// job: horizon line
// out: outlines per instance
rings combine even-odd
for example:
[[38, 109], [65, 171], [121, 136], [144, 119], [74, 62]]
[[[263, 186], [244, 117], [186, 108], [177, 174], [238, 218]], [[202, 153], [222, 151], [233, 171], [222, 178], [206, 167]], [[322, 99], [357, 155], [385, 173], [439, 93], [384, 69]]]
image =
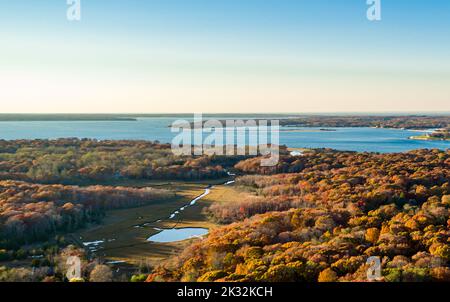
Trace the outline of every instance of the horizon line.
[[133, 112], [4, 112], [6, 113], [0, 112], [0, 115], [192, 115], [196, 114], [209, 115], [280, 115], [297, 115], [334, 114], [338, 115], [359, 114], [405, 114], [409, 115], [420, 114], [450, 114], [450, 111], [340, 111], [337, 112], [333, 111], [312, 111], [310, 112], [182, 112], [178, 113], [162, 112], [145, 112], [141, 113]]

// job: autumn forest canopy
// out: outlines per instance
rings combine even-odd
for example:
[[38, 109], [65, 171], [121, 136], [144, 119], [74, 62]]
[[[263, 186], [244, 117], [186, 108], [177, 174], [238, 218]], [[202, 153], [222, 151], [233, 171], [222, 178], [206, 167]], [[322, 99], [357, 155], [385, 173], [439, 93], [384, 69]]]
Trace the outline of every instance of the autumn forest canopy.
[[202, 156], [193, 158], [189, 156], [179, 157], [173, 155], [170, 144], [162, 144], [145, 141], [106, 141], [70, 139], [60, 139], [55, 141], [43, 140], [30, 141], [24, 140], [10, 141], [0, 140], [0, 179], [10, 179], [44, 183], [63, 183], [72, 184], [89, 183], [119, 179], [163, 179], [192, 180], [218, 178], [226, 176], [225, 168], [232, 166], [245, 157], [212, 157]]
[[286, 281], [290, 282], [307, 281], [365, 281], [367, 268], [365, 264], [368, 256], [379, 256], [382, 260], [384, 281], [450, 281], [450, 271], [448, 265], [450, 258], [450, 194], [450, 151], [422, 150], [399, 154], [382, 154], [343, 152], [328, 150], [310, 151], [301, 157], [285, 156], [274, 169], [261, 168], [255, 158], [237, 163], [236, 169], [248, 175], [239, 177], [236, 184], [242, 190], [250, 193], [248, 198], [225, 204], [214, 204], [207, 211], [212, 219], [228, 225], [213, 231], [205, 240], [195, 243], [182, 254], [159, 268], [149, 277], [150, 281], [164, 280], [205, 281]]
[[[331, 281], [366, 281], [367, 257], [376, 256], [381, 258], [383, 281], [450, 281], [450, 152], [436, 149], [387, 154], [350, 152], [321, 149], [306, 150], [300, 155], [290, 155], [283, 146], [279, 163], [273, 167], [261, 167], [259, 157], [173, 156], [169, 145], [145, 141], [106, 141], [70, 139], [34, 140], [0, 141], [0, 261], [20, 260], [38, 254], [59, 256], [67, 252], [67, 245], [74, 242], [64, 236], [87, 226], [101, 223], [108, 210], [134, 208], [159, 203], [178, 197], [176, 192], [150, 187], [116, 186], [114, 182], [128, 180], [209, 180], [226, 177], [231, 170], [236, 176], [234, 187], [240, 196], [228, 202], [214, 202], [203, 209], [203, 214], [219, 226], [203, 239], [194, 241], [181, 253], [154, 267], [139, 279], [150, 281], [271, 281], [304, 282]], [[2, 268], [0, 272], [0, 280], [18, 279], [18, 270]], [[39, 261], [41, 266], [50, 265], [53, 257]]]

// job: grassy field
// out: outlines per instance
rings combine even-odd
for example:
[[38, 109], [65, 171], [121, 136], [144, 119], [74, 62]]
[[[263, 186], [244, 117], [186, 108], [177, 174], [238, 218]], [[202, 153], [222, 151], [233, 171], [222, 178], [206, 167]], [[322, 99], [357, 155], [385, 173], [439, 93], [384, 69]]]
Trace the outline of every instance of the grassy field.
[[[157, 264], [173, 255], [179, 253], [191, 240], [169, 243], [158, 243], [148, 242], [147, 238], [159, 232], [153, 228], [163, 229], [191, 227], [212, 229], [217, 226], [202, 213], [202, 209], [214, 202], [226, 202], [237, 197], [238, 193], [233, 186], [227, 186], [221, 185], [227, 180], [219, 180], [207, 182], [141, 182], [115, 183], [115, 185], [130, 185], [138, 187], [147, 186], [155, 186], [177, 192], [177, 197], [159, 204], [130, 209], [109, 211], [101, 225], [93, 226], [72, 235], [79, 243], [83, 242], [104, 241], [94, 255], [110, 261], [124, 261], [129, 264], [135, 265], [144, 262], [152, 266]], [[204, 193], [205, 188], [210, 184], [214, 185], [210, 194], [193, 206], [189, 207], [173, 220], [168, 219], [170, 214], [189, 203], [194, 198]]]

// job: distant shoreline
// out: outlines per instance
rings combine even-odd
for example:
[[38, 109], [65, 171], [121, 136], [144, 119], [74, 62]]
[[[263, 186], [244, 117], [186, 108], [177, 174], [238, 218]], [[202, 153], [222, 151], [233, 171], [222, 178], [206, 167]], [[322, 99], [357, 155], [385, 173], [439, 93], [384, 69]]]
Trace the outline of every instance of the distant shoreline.
[[300, 132], [298, 133], [307, 132], [335, 132], [338, 130], [334, 129], [313, 129], [313, 127], [306, 127], [309, 129], [281, 129], [280, 132]]
[[71, 122], [82, 121], [137, 121], [137, 117], [122, 115], [98, 114], [0, 114], [0, 122], [53, 122], [51, 121], [60, 122], [67, 121]]
[[412, 136], [408, 138], [411, 140], [415, 140], [432, 141], [450, 141], [450, 138], [447, 139], [443, 138], [436, 138], [424, 136]]
[[414, 136], [409, 137], [409, 139], [415, 140], [434, 141], [450, 141], [450, 129], [448, 128], [443, 128], [441, 129], [435, 129], [429, 134]]
[[[401, 116], [391, 115], [374, 115], [370, 116], [366, 115], [313, 115], [275, 114], [203, 114], [203, 122], [209, 119], [216, 119], [223, 123], [229, 119], [234, 121], [236, 119], [244, 121], [278, 120], [282, 128], [294, 127], [309, 128], [317, 128], [312, 130], [306, 129], [283, 129], [284, 132], [296, 132], [315, 131], [319, 132], [332, 131], [337, 131], [332, 128], [354, 128], [365, 127], [387, 129], [393, 129], [415, 131], [430, 131], [430, 129], [438, 129], [447, 128], [450, 124], [450, 116], [444, 115], [405, 115]], [[127, 114], [0, 114], [0, 122], [104, 122], [109, 121], [124, 122], [134, 122], [144, 118], [162, 118], [185, 119], [189, 120], [194, 116], [189, 114], [136, 114], [131, 113]], [[190, 120], [191, 127], [197, 128], [204, 125], [196, 125]]]

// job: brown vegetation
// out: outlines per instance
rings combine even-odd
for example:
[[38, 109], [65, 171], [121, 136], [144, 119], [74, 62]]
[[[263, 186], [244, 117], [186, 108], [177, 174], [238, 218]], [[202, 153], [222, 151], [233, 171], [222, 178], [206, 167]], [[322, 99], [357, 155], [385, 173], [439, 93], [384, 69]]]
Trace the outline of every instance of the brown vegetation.
[[[238, 179], [236, 185], [254, 194], [253, 198], [212, 206], [209, 210], [210, 215], [220, 221], [234, 223], [215, 230], [204, 240], [196, 242], [179, 256], [156, 270], [147, 280], [221, 281], [361, 281], [366, 280], [366, 261], [369, 256], [379, 256], [382, 261], [384, 281], [450, 281], [450, 270], [448, 266], [450, 259], [450, 151], [430, 150], [421, 150], [397, 154], [356, 153], [319, 150], [307, 153], [304, 157], [284, 157], [277, 171], [296, 171], [286, 174], [244, 176]], [[236, 165], [241, 171], [257, 173], [262, 172], [256, 160], [250, 159]]]
[[54, 183], [77, 184], [83, 182], [111, 181], [117, 179], [168, 179], [191, 180], [219, 178], [226, 176], [225, 167], [231, 167], [245, 157], [205, 156], [177, 156], [173, 155], [170, 144], [162, 144], [145, 141], [101, 141], [85, 139], [60, 139], [58, 140], [26, 140], [8, 141], [0, 140], [0, 179], [11, 179], [45, 183]]
[[0, 181], [0, 247], [18, 247], [23, 244], [47, 239], [59, 232], [70, 232], [84, 226], [87, 222], [98, 222], [104, 215], [106, 210], [113, 209], [140, 206], [162, 201], [173, 197], [173, 193], [163, 190], [148, 188], [139, 189], [120, 187], [95, 186], [82, 188], [74, 186], [52, 185], [41, 185], [15, 181]]

